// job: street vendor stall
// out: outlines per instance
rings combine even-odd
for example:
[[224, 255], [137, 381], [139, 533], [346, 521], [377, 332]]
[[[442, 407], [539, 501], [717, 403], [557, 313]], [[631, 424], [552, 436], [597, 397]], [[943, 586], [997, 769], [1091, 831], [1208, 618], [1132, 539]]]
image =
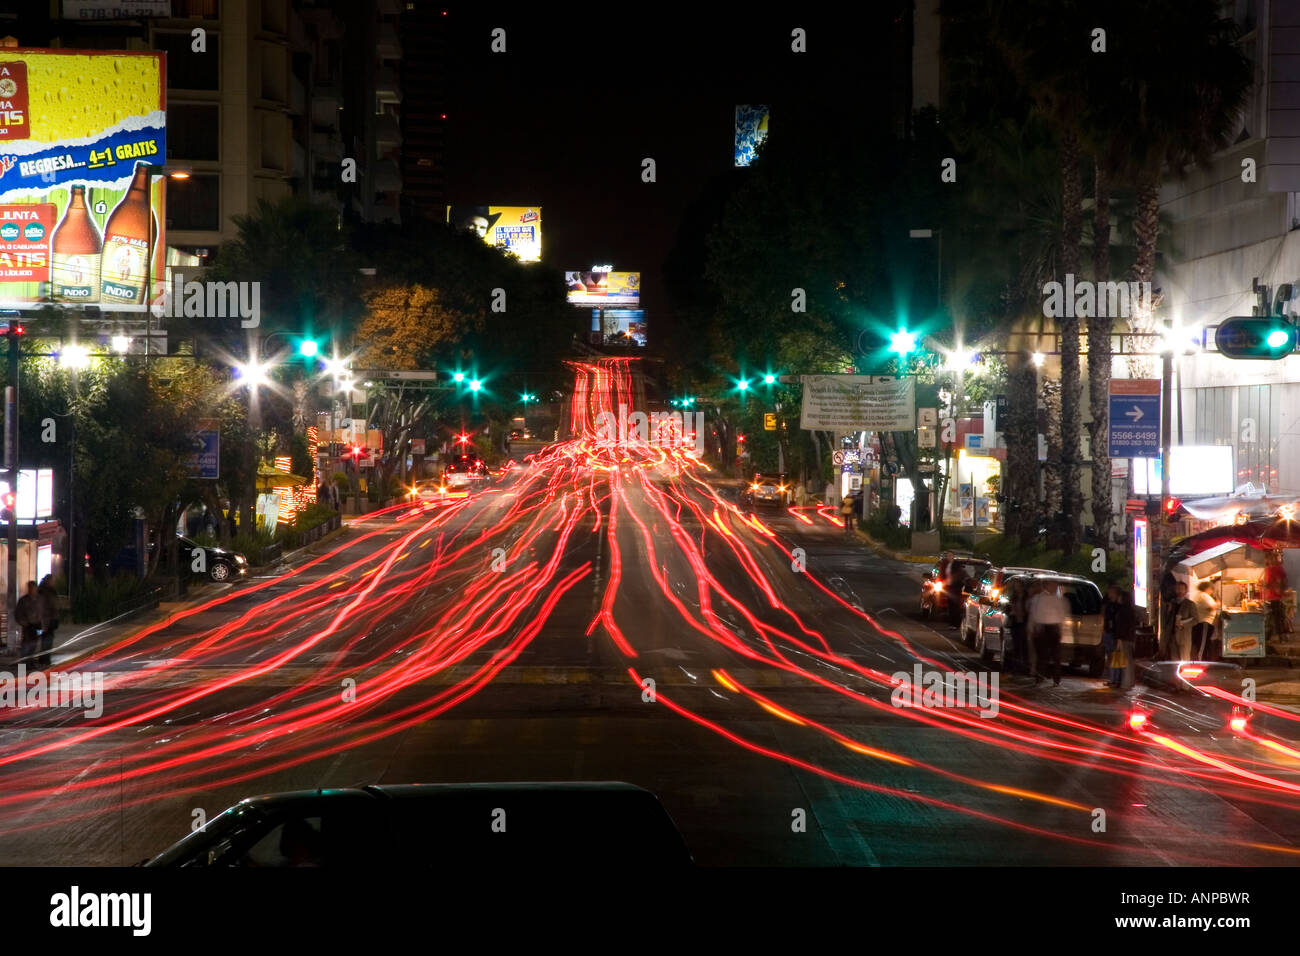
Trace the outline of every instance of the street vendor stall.
[[1190, 577], [1189, 590], [1200, 580], [1217, 577], [1223, 609], [1224, 657], [1264, 657], [1264, 645], [1288, 642], [1296, 605], [1296, 590], [1287, 586], [1283, 564], [1300, 555], [1300, 527], [1293, 505], [1285, 505], [1269, 516], [1248, 520], [1241, 511], [1232, 523], [1212, 528], [1178, 541], [1171, 550], [1164, 566], [1177, 576]]
[[1223, 654], [1224, 658], [1265, 657], [1265, 618], [1263, 605], [1259, 595], [1259, 585], [1264, 573], [1266, 553], [1236, 541], [1227, 541], [1183, 559], [1174, 568], [1175, 577], [1186, 580], [1191, 593], [1204, 581], [1212, 582], [1214, 594], [1220, 605], [1220, 616], [1218, 626], [1221, 630]]

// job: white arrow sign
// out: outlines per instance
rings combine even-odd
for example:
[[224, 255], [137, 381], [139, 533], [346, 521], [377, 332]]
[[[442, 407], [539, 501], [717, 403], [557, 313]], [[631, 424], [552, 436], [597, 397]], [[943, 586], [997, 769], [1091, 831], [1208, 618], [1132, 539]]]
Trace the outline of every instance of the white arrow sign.
[[1140, 407], [1134, 405], [1132, 410], [1125, 413], [1125, 417], [1128, 417], [1135, 423], [1145, 416]]

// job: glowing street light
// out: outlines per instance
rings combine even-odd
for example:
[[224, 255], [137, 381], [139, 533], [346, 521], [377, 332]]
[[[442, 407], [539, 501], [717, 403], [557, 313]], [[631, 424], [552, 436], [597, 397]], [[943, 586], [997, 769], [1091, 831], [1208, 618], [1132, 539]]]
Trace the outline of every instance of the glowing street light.
[[1046, 356], [1042, 352], [1034, 352], [1032, 356], [1032, 362], [1037, 367], [1041, 367], [1045, 364]]
[[64, 366], [76, 370], [86, 369], [90, 363], [90, 352], [86, 347], [76, 343], [70, 343], [62, 347], [59, 357], [59, 363]]
[[266, 367], [256, 360], [251, 360], [245, 363], [236, 363], [235, 368], [236, 375], [248, 386], [254, 388], [267, 384], [268, 380], [266, 372]]
[[111, 343], [113, 350], [120, 354], [124, 354], [129, 351], [131, 340], [130, 336], [118, 335], [112, 338]]

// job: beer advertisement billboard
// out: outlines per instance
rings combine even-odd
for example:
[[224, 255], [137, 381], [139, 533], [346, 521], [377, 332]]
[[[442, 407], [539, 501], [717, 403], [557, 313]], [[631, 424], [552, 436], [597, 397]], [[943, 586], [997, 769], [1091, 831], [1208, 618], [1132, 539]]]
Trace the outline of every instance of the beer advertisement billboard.
[[163, 182], [147, 168], [165, 164], [165, 54], [157, 52], [4, 49], [0, 51], [0, 308], [23, 309], [47, 304], [96, 307], [108, 312], [144, 312], [147, 301], [161, 303], [165, 284]]
[[640, 272], [566, 272], [567, 302], [572, 305], [604, 307], [619, 306], [637, 308], [640, 304]]
[[474, 233], [487, 243], [504, 249], [527, 263], [541, 260], [541, 207], [509, 206], [447, 206], [447, 222], [457, 228]]

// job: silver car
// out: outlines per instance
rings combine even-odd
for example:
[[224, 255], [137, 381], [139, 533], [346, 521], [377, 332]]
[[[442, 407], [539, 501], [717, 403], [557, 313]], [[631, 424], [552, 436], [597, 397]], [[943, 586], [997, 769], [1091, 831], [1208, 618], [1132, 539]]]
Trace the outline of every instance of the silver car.
[[992, 661], [995, 656], [1003, 656], [1004, 642], [1010, 638], [1008, 615], [1010, 602], [1007, 591], [1013, 580], [1020, 579], [1028, 589], [1036, 585], [1062, 589], [1070, 608], [1070, 613], [1062, 628], [1061, 663], [1065, 666], [1076, 664], [1087, 666], [1091, 676], [1100, 676], [1106, 666], [1102, 640], [1102, 595], [1097, 586], [1085, 577], [1038, 569], [1011, 568], [988, 572], [966, 602], [963, 634], [974, 646], [984, 662]]

